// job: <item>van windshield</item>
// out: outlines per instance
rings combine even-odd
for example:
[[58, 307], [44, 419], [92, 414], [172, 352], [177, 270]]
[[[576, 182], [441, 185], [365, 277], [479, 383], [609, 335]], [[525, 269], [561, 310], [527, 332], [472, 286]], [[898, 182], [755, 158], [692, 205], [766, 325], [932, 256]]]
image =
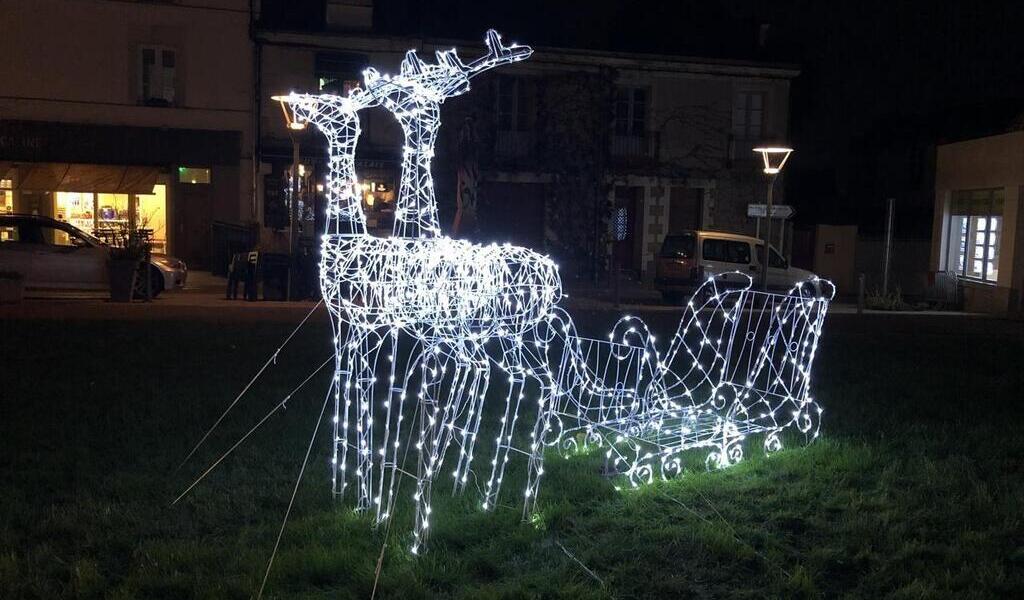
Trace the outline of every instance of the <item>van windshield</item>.
[[661, 247], [660, 256], [667, 258], [692, 258], [696, 247], [696, 237], [692, 234], [684, 234], [680, 235], [672, 235], [666, 236]]

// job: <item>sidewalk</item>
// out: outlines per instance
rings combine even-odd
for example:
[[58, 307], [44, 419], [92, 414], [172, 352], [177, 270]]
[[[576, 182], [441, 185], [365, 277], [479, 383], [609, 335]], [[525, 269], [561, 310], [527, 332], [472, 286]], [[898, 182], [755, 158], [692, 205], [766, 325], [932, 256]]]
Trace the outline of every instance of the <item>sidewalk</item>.
[[[0, 319], [105, 320], [225, 320], [298, 322], [318, 304], [315, 300], [293, 301], [247, 301], [240, 299], [230, 300], [226, 298], [226, 279], [212, 276], [209, 272], [191, 271], [185, 289], [166, 291], [151, 302], [111, 303], [106, 293], [84, 292], [67, 292], [45, 293], [29, 296], [19, 304], [0, 306]], [[321, 305], [311, 320], [327, 321], [325, 308]]]

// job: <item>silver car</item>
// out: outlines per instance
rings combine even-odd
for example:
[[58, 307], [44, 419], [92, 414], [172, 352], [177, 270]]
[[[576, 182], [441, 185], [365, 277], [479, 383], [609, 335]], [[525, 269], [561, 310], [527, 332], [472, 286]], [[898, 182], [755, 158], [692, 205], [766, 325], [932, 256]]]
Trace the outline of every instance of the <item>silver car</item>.
[[[761, 271], [764, 253], [764, 242], [756, 237], [722, 232], [700, 230], [671, 234], [665, 237], [656, 261], [655, 287], [660, 291], [667, 302], [674, 303], [689, 296], [708, 276], [720, 276], [727, 285], [731, 277], [741, 284], [748, 279], [734, 273], [738, 271], [757, 281]], [[816, 280], [816, 275], [809, 271], [792, 266], [774, 247], [770, 247], [767, 278], [768, 288], [773, 291], [785, 291], [799, 283]]]
[[[110, 249], [103, 241], [67, 223], [47, 217], [32, 215], [0, 215], [0, 271], [13, 271], [22, 275], [24, 288], [28, 290], [89, 290], [100, 291], [109, 289], [109, 277], [108, 264]], [[165, 290], [184, 287], [187, 276], [187, 267], [181, 260], [161, 254], [153, 254], [143, 276], [136, 279], [136, 295], [145, 295], [147, 280], [153, 297]]]

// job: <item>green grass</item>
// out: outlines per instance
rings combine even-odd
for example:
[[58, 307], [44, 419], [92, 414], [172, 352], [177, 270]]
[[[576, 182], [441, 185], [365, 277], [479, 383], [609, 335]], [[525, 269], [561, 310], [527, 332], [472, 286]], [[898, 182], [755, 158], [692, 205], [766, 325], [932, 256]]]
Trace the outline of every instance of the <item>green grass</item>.
[[[407, 553], [411, 516], [406, 503], [389, 535], [329, 495], [326, 428], [319, 437], [268, 585], [268, 598], [369, 598], [382, 545], [387, 539], [377, 598], [532, 598], [999, 598], [1020, 596], [1024, 587], [1024, 461], [1019, 402], [1024, 339], [997, 326], [906, 328], [894, 334], [849, 318], [828, 324], [816, 368], [815, 395], [826, 408], [820, 442], [766, 457], [756, 454], [729, 470], [708, 473], [698, 468], [675, 480], [620, 493], [603, 475], [600, 456], [549, 457], [537, 513], [528, 524], [520, 520], [521, 464], [513, 461], [500, 509], [483, 514], [475, 492], [453, 498], [438, 484], [430, 550], [416, 559]], [[316, 379], [180, 504], [169, 505], [180, 490], [328, 354], [328, 330], [320, 325], [307, 330], [195, 461], [175, 472], [190, 447], [291, 327], [286, 324], [207, 322], [0, 321], [0, 598], [249, 598], [259, 585], [325, 390], [326, 378]]]

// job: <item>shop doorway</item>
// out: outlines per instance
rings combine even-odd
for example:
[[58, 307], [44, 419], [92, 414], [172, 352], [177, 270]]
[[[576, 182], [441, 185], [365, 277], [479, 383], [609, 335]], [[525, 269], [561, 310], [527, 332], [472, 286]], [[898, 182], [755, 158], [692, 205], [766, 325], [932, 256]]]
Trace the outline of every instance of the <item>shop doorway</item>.
[[176, 186], [173, 207], [174, 236], [173, 241], [175, 256], [186, 262], [190, 269], [195, 268], [206, 270], [210, 268], [212, 208], [210, 185], [197, 185], [185, 184]]

